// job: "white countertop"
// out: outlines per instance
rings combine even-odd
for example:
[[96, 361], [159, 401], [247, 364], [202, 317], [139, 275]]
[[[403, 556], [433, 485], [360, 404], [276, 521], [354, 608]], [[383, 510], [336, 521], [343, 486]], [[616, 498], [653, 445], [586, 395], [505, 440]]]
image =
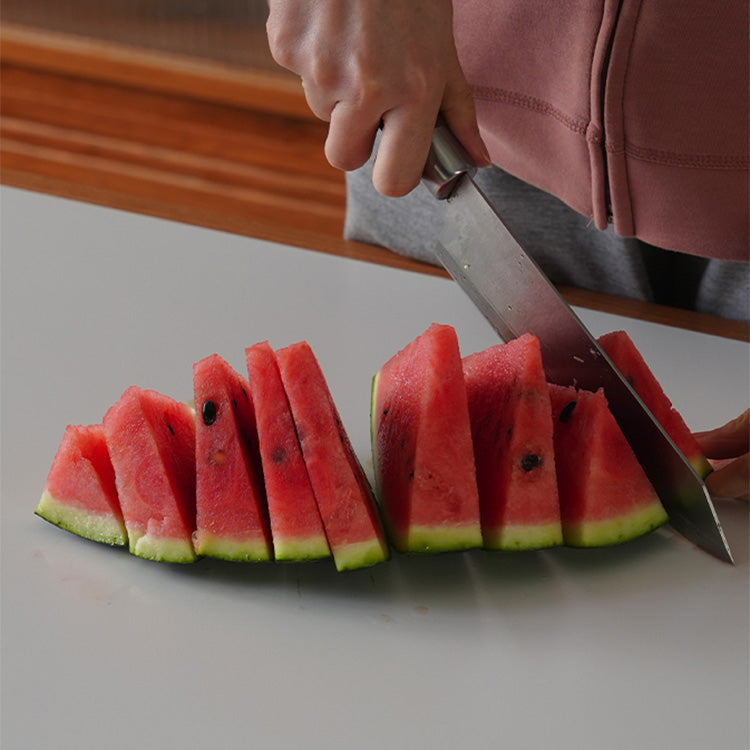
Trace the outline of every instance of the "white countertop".
[[[66, 423], [96, 423], [127, 386], [135, 383], [184, 399], [192, 397], [192, 362], [216, 351], [241, 370], [246, 346], [267, 338], [276, 348], [306, 338], [320, 360], [350, 438], [369, 473], [369, 379], [385, 360], [434, 321], [455, 325], [464, 354], [484, 348], [498, 339], [453, 282], [4, 187], [0, 191], [2, 301], [2, 750], [158, 748], [529, 748], [624, 749], [748, 748], [748, 505], [720, 500], [716, 506], [738, 564], [732, 568], [702, 553], [667, 528], [617, 549], [497, 554], [478, 551], [423, 558], [398, 557], [371, 569], [339, 575], [331, 564], [237, 564], [206, 560], [183, 567], [148, 562], [67, 534], [32, 514]], [[595, 334], [625, 327], [692, 428], [716, 427], [747, 407], [748, 344], [581, 309], [577, 311]]]

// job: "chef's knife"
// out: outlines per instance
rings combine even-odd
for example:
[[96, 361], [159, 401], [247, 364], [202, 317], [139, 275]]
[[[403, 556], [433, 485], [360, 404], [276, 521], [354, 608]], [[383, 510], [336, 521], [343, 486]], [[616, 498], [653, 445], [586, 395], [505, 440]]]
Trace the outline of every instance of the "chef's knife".
[[436, 197], [447, 201], [443, 230], [436, 247], [436, 256], [506, 342], [527, 332], [536, 336], [540, 343], [545, 371], [549, 382], [595, 391], [603, 388], [613, 414], [668, 513], [671, 525], [689, 540], [721, 560], [733, 563], [733, 558], [710, 497], [704, 483], [582, 323], [537, 265], [526, 253], [472, 179], [477, 168], [441, 118], [435, 129], [422, 180]]

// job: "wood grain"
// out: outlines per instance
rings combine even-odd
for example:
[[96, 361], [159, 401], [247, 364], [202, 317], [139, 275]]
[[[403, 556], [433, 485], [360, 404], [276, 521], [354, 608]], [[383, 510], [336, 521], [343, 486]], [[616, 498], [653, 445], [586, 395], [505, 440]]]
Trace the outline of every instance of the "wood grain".
[[[236, 69], [223, 65], [6, 25], [0, 30], [0, 180], [5, 184], [254, 237], [422, 273], [446, 276], [440, 269], [367, 244], [345, 241], [342, 236], [346, 197], [343, 175], [325, 162], [323, 148], [327, 127], [310, 114], [298, 83], [290, 76]], [[562, 288], [563, 296], [573, 304], [750, 342], [749, 324], [572, 288]]]
[[32, 70], [45, 70], [90, 81], [101, 81], [160, 93], [167, 93], [305, 119], [309, 119], [310, 115], [298, 80], [281, 69], [275, 72], [237, 67], [213, 61], [164, 52], [137, 48], [83, 36], [74, 36], [12, 24], [4, 20], [0, 34], [0, 57], [4, 64], [12, 64]]

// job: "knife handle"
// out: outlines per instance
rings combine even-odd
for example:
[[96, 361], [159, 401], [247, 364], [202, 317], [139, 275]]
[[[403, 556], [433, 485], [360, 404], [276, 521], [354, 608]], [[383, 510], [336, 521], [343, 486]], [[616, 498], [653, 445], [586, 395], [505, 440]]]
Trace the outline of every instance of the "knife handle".
[[458, 140], [449, 128], [443, 117], [439, 115], [433, 132], [431, 144], [422, 177], [423, 182], [434, 196], [440, 199], [447, 199], [451, 194], [459, 178], [465, 174], [474, 175], [477, 169], [476, 165]]

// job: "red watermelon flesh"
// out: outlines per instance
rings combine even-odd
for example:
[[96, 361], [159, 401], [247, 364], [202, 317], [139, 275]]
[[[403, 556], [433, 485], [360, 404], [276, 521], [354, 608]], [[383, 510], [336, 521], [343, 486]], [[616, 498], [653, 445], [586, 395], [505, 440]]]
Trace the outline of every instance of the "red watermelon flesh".
[[128, 534], [129, 548], [134, 555], [150, 559], [168, 562], [193, 562], [196, 558], [192, 542], [192, 533], [195, 527], [195, 425], [193, 411], [187, 406], [155, 391], [130, 386], [104, 416], [105, 436], [115, 473], [117, 490]]
[[298, 342], [275, 352], [285, 391], [289, 402], [305, 463], [337, 571], [373, 565], [388, 559], [388, 546], [371, 489], [351, 445], [316, 357], [307, 342]]
[[229, 560], [252, 561], [269, 560], [272, 556], [272, 546], [253, 404], [251, 400], [249, 383], [216, 353], [194, 363], [193, 372], [194, 395], [196, 410], [196, 447], [195, 460], [196, 482], [196, 526], [193, 538], [196, 554]]
[[127, 534], [118, 498], [114, 472], [105, 439], [104, 429], [101, 424], [90, 425], [69, 425], [65, 431], [49, 472], [41, 498], [35, 512], [52, 523], [85, 538], [113, 545], [126, 545]]
[[666, 522], [667, 516], [655, 492], [610, 411], [603, 390], [594, 393], [569, 387], [550, 385], [558, 484], [564, 542], [570, 546], [587, 547], [617, 544], [644, 534]]
[[391, 541], [400, 552], [436, 552], [482, 546], [478, 493], [466, 389], [456, 333], [452, 327], [433, 323], [427, 330], [386, 362], [373, 379], [371, 406], [372, 445], [376, 479]]
[[275, 559], [291, 561], [329, 557], [330, 551], [314, 493], [301, 451], [291, 412], [274, 353], [268, 342], [263, 341], [245, 350], [251, 396], [254, 405]]
[[705, 478], [713, 469], [681, 415], [674, 407], [626, 331], [614, 331], [601, 336], [598, 340], [599, 344], [667, 433], [701, 478]]
[[468, 400], [480, 503], [482, 531], [485, 547], [505, 550], [542, 548], [563, 544], [555, 465], [551, 405], [538, 339], [528, 333], [518, 338], [464, 358], [463, 364]]

